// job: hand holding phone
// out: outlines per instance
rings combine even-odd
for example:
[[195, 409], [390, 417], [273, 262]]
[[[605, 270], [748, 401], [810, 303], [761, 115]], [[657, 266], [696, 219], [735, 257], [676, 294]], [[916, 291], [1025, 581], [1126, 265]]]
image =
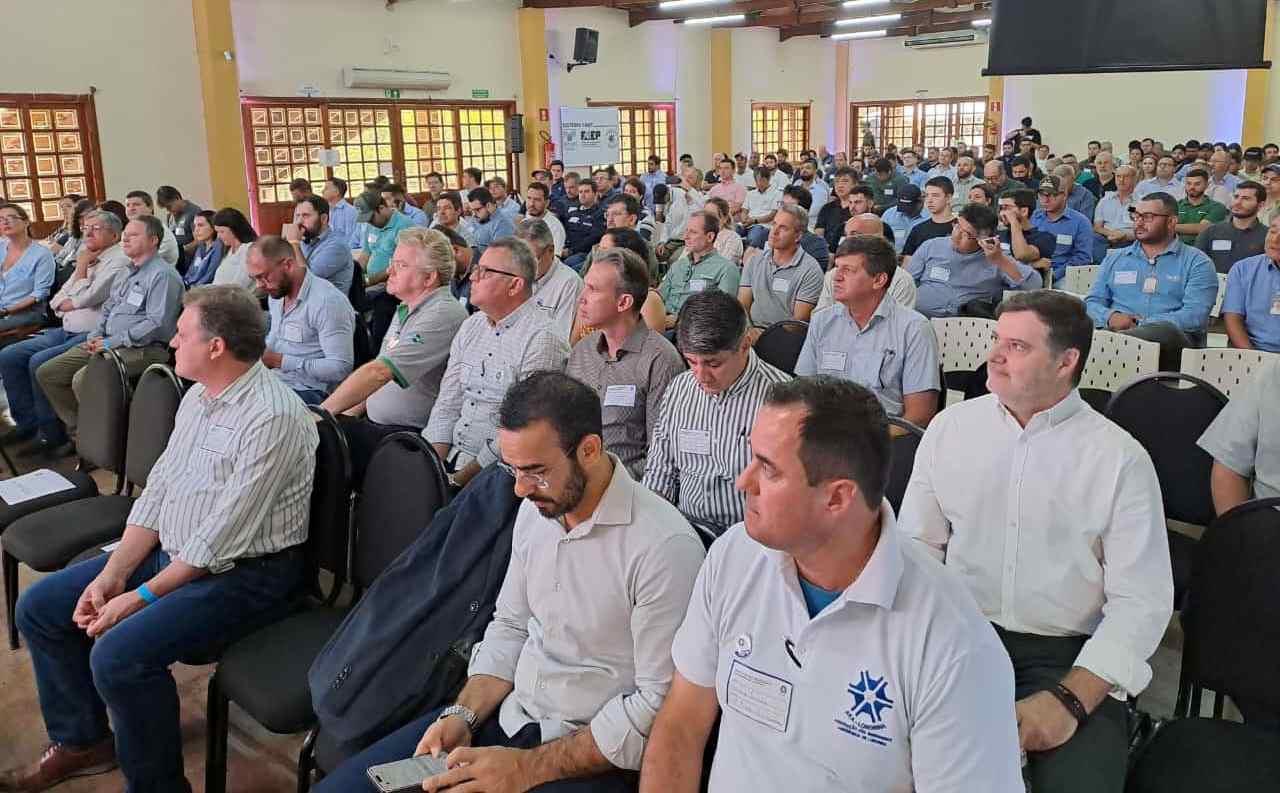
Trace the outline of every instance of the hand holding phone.
[[401, 793], [405, 791], [420, 790], [425, 779], [448, 771], [444, 756], [420, 755], [411, 758], [370, 767], [367, 771], [367, 775], [380, 793]]

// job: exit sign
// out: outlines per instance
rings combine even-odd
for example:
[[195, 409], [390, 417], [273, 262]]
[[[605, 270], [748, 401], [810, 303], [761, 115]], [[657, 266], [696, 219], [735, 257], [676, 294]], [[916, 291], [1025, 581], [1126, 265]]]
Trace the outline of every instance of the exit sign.
[[388, 99], [399, 99], [401, 95], [400, 89], [384, 89], [384, 97]]
[[473, 99], [486, 99], [490, 98], [490, 93], [488, 89], [472, 89], [471, 94]]

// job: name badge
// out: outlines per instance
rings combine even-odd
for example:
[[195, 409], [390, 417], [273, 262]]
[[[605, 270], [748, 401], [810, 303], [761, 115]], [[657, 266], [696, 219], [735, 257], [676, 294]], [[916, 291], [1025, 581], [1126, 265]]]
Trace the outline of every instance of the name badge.
[[842, 371], [846, 368], [847, 353], [842, 351], [823, 351], [821, 357], [821, 369]]
[[139, 290], [130, 290], [126, 296], [126, 303], [130, 306], [136, 308], [142, 306], [145, 296], [143, 292]]
[[1274, 316], [1280, 316], [1280, 293], [1277, 293], [1272, 299], [1271, 303], [1270, 314]]
[[1011, 254], [1011, 243], [1001, 243], [1001, 250], [1006, 254]]
[[282, 335], [285, 340], [290, 342], [301, 343], [303, 340], [303, 332], [302, 327], [296, 324], [291, 323], [282, 325]]
[[949, 282], [950, 274], [950, 270], [946, 267], [934, 265], [929, 269], [929, 278], [932, 280], [944, 282]]
[[369, 233], [367, 239], [368, 244], [372, 246], [376, 244], [378, 237], [376, 233]]
[[603, 406], [634, 407], [637, 390], [636, 385], [611, 385], [606, 388], [605, 397], [603, 401]]
[[772, 290], [776, 292], [787, 292], [790, 286], [790, 282], [784, 277], [775, 277], [772, 281]]
[[756, 670], [735, 659], [731, 668], [726, 688], [726, 706], [743, 715], [780, 733], [786, 733], [794, 688], [787, 680]]
[[1127, 272], [1116, 272], [1114, 276], [1113, 283], [1116, 285], [1133, 285], [1137, 283], [1137, 273], [1133, 271], [1129, 271]]
[[1071, 245], [1073, 241], [1073, 236], [1068, 234], [1056, 234], [1056, 240], [1057, 244], [1062, 245]]
[[230, 447], [234, 432], [233, 428], [214, 424], [205, 434], [201, 441], [201, 449], [220, 455], [225, 455]]
[[1154, 294], [1157, 290], [1158, 280], [1155, 276], [1151, 276], [1144, 279], [1142, 289], [1143, 293], [1148, 294]]
[[693, 292], [701, 292], [705, 290], [706, 286], [706, 279], [691, 279], [688, 284], [688, 291]]
[[181, 227], [177, 227], [172, 230], [175, 237], [181, 237], [186, 235], [186, 230]]
[[883, 192], [885, 196], [891, 196], [895, 195], [895, 190], [891, 188], [886, 188]]
[[1211, 248], [1214, 251], [1231, 251], [1233, 246], [1233, 241], [1228, 239], [1218, 239], [1212, 241]]
[[706, 430], [682, 429], [678, 430], [678, 449], [681, 454], [709, 455], [711, 450], [710, 432]]

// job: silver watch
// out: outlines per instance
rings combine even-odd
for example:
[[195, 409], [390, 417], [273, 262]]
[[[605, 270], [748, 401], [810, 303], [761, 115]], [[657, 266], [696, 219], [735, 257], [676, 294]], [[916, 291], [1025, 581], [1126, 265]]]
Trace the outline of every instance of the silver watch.
[[468, 708], [459, 704], [455, 704], [445, 708], [441, 713], [437, 720], [439, 721], [452, 716], [458, 716], [462, 718], [466, 724], [470, 732], [474, 734], [477, 726], [478, 717], [476, 713]]

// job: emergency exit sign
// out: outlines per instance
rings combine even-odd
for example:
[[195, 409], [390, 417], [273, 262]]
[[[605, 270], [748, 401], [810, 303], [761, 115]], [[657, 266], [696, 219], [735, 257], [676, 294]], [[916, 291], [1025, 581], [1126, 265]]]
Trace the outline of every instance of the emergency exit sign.
[[401, 95], [400, 89], [384, 89], [384, 97], [388, 99], [399, 99]]
[[472, 89], [471, 94], [473, 99], [486, 99], [490, 98], [490, 93], [488, 89]]

